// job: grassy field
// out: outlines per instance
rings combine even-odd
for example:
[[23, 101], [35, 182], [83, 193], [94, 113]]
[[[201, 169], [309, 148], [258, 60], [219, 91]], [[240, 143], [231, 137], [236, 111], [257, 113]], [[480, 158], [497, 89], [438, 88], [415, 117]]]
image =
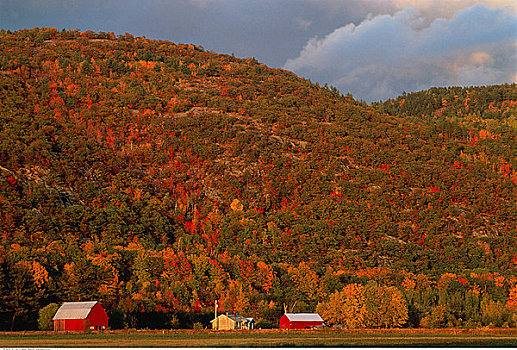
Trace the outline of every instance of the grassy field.
[[75, 333], [64, 334], [37, 332], [9, 332], [0, 334], [0, 347], [34, 347], [38, 348], [53, 347], [345, 347], [378, 346], [386, 347], [395, 346], [402, 346], [471, 347], [517, 347], [517, 329], [503, 330], [497, 330], [422, 330], [360, 331], [331, 331], [327, 330], [307, 331], [242, 331], [230, 332], [194, 331], [161, 331], [157, 332], [133, 331], [118, 331], [106, 333], [93, 333], [89, 334]]

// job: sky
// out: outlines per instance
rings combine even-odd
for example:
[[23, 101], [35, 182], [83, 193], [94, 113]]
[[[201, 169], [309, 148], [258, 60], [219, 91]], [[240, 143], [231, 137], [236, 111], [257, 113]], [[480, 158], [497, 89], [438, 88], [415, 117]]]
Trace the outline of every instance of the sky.
[[344, 94], [351, 93], [355, 98], [369, 102], [396, 97], [404, 91], [409, 92], [427, 89], [434, 86], [466, 86], [517, 82], [517, 0], [231, 0], [0, 0], [0, 28], [12, 30], [37, 27], [49, 27], [110, 32], [167, 40], [177, 43], [192, 43], [214, 52], [232, 54], [242, 58], [253, 57], [271, 67], [288, 69], [314, 82], [335, 86]]

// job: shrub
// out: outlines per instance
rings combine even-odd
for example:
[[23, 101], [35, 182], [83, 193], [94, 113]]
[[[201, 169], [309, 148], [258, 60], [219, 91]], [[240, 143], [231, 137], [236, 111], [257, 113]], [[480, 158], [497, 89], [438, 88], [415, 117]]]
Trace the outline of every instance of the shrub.
[[53, 321], [52, 319], [59, 307], [57, 303], [52, 303], [48, 305], [39, 310], [39, 316], [38, 321], [39, 329], [42, 330], [46, 331], [53, 330]]
[[180, 328], [180, 321], [178, 316], [174, 314], [173, 316], [172, 314], [169, 324], [172, 329], [176, 329]]
[[197, 322], [193, 324], [193, 329], [196, 330], [200, 330], [204, 329], [204, 327], [202, 323], [201, 322]]

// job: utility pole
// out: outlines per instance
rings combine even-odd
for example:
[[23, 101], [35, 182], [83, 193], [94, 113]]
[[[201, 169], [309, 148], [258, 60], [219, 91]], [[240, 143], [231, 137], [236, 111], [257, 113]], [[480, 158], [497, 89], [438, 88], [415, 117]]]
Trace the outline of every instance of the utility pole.
[[219, 322], [217, 313], [218, 307], [218, 302], [219, 301], [215, 300], [215, 317], [216, 325], [216, 329], [219, 330]]

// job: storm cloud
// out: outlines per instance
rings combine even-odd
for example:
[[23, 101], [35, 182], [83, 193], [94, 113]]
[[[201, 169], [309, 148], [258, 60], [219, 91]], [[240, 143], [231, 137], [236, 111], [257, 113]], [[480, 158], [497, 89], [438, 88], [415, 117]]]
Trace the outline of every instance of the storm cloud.
[[372, 100], [398, 95], [402, 90], [411, 91], [439, 85], [459, 84], [463, 85], [496, 83], [514, 81], [517, 72], [515, 51], [516, 31], [515, 11], [517, 7], [515, 0], [255, 0], [0, 0], [0, 28], [14, 30], [23, 28], [46, 27], [113, 32], [117, 34], [131, 33], [136, 36], [200, 45], [215, 52], [233, 54], [239, 57], [252, 57], [273, 67], [284, 67], [312, 80], [333, 85], [361, 99]]
[[476, 85], [494, 84], [500, 82], [511, 82], [515, 80], [517, 57], [516, 53], [517, 19], [513, 11], [501, 8], [491, 9], [483, 5], [475, 5], [457, 12], [449, 19], [437, 18], [424, 26], [425, 19], [418, 9], [407, 7], [393, 15], [379, 15], [365, 20], [358, 25], [350, 24], [341, 27], [322, 38], [311, 38], [297, 57], [286, 61], [285, 68], [320, 82], [332, 84], [342, 91], [349, 92], [369, 101], [389, 98], [398, 95], [403, 91], [413, 91], [427, 88], [431, 86]]

